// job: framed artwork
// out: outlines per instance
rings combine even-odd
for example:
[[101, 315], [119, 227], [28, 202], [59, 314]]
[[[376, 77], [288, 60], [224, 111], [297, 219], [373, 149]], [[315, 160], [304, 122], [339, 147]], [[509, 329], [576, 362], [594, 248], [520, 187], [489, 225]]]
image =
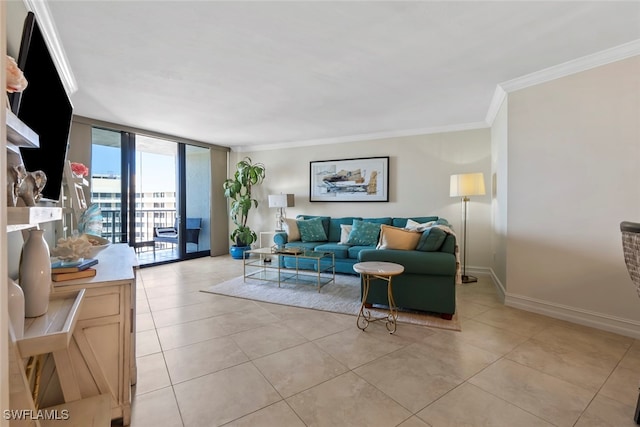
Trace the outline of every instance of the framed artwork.
[[385, 157], [375, 157], [337, 160], [314, 161], [310, 162], [310, 202], [389, 202], [388, 190], [389, 186], [389, 156]]

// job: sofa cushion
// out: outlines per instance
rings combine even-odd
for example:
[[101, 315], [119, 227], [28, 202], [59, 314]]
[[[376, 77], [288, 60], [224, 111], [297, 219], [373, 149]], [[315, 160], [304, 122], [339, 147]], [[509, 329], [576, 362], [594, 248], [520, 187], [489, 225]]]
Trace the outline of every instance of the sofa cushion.
[[284, 231], [286, 232], [288, 237], [288, 241], [297, 241], [301, 240], [301, 237], [297, 223], [296, 219], [285, 218], [283, 224]]
[[322, 222], [321, 218], [315, 218], [307, 220], [297, 220], [297, 223], [300, 234], [301, 240], [303, 242], [312, 242], [327, 241], [327, 236], [324, 228]]
[[350, 246], [352, 247], [348, 247], [348, 254], [349, 258], [351, 258], [357, 260], [359, 255], [360, 251], [365, 250], [375, 250], [375, 246]]
[[399, 228], [386, 225], [381, 225], [381, 229], [379, 241], [376, 249], [383, 249], [414, 250], [416, 247], [422, 235], [422, 233], [416, 231]]
[[314, 249], [315, 251], [324, 252], [328, 252], [333, 253], [336, 259], [340, 258], [344, 259], [348, 258], [348, 251], [349, 247], [347, 246], [334, 243], [326, 243], [318, 245]]
[[393, 225], [394, 227], [405, 228], [407, 223], [407, 220], [410, 219], [418, 223], [426, 223], [432, 221], [436, 221], [440, 218], [437, 216], [428, 216], [424, 217], [420, 217], [400, 218], [393, 218], [393, 222], [389, 225]]
[[350, 223], [349, 225], [345, 224], [340, 224], [341, 229], [341, 233], [339, 242], [338, 243], [342, 245], [349, 245], [348, 241], [350, 233], [352, 229], [352, 225]]
[[364, 218], [363, 221], [379, 224], [392, 225], [392, 218], [390, 217], [381, 217], [379, 218]]
[[438, 251], [441, 247], [445, 240], [447, 235], [444, 231], [437, 227], [431, 227], [424, 230], [422, 234], [416, 247], [416, 250], [425, 252], [429, 252]]
[[341, 225], [345, 224], [348, 225], [352, 225], [354, 219], [362, 220], [360, 217], [344, 217], [342, 218], [331, 218], [329, 221], [329, 228], [327, 237], [329, 242], [337, 242], [341, 240]]
[[381, 224], [359, 220], [354, 220], [352, 229], [349, 235], [348, 243], [353, 245], [372, 246], [376, 245], [379, 237]]

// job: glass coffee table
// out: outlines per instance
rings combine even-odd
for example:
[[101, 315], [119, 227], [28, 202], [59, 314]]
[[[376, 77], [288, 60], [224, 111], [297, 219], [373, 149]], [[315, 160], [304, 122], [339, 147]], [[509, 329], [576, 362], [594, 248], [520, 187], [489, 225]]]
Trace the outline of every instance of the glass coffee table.
[[[315, 285], [319, 293], [322, 286], [335, 281], [335, 255], [330, 252], [320, 252], [300, 249], [300, 252], [276, 252], [271, 248], [261, 248], [246, 251], [243, 268], [243, 275], [245, 283], [248, 279], [254, 279], [278, 283], [279, 288], [284, 283], [306, 284]], [[299, 270], [299, 260], [312, 260], [315, 266], [315, 271], [305, 270]], [[295, 258], [295, 267], [290, 269], [283, 266], [283, 256]]]

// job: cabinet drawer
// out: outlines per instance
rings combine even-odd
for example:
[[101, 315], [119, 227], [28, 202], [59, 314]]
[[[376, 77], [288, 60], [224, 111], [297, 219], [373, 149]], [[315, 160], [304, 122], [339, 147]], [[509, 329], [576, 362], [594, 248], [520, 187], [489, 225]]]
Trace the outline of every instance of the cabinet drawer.
[[79, 320], [83, 320], [109, 316], [120, 314], [120, 293], [107, 293], [109, 294], [96, 295], [85, 297], [80, 315]]

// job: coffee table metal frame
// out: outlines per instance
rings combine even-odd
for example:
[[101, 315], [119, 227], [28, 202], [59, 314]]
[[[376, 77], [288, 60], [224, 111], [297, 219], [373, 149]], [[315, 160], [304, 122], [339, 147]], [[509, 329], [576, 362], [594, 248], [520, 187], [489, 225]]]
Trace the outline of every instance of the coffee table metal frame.
[[[278, 283], [278, 288], [283, 283], [295, 283], [299, 284], [312, 283], [316, 285], [319, 293], [322, 286], [335, 281], [335, 257], [333, 253], [329, 252], [320, 252], [305, 250], [298, 254], [291, 253], [291, 254], [274, 253], [271, 248], [260, 248], [246, 251], [243, 266], [243, 272], [244, 282], [248, 279], [255, 279]], [[316, 271], [301, 272], [299, 268], [299, 259], [309, 259], [314, 261], [316, 265]], [[282, 256], [292, 257], [295, 258], [295, 267], [292, 269], [285, 268], [282, 264]]]
[[[396, 333], [398, 312], [393, 296], [392, 283], [392, 277], [403, 273], [404, 269], [403, 265], [387, 262], [383, 262], [372, 261], [354, 264], [353, 269], [361, 275], [363, 284], [363, 290], [362, 301], [357, 319], [357, 325], [363, 332], [371, 322], [382, 320], [386, 320], [385, 325], [390, 334]], [[387, 282], [387, 291], [389, 312], [386, 317], [373, 318], [369, 309], [365, 308], [372, 278], [382, 280]]]

